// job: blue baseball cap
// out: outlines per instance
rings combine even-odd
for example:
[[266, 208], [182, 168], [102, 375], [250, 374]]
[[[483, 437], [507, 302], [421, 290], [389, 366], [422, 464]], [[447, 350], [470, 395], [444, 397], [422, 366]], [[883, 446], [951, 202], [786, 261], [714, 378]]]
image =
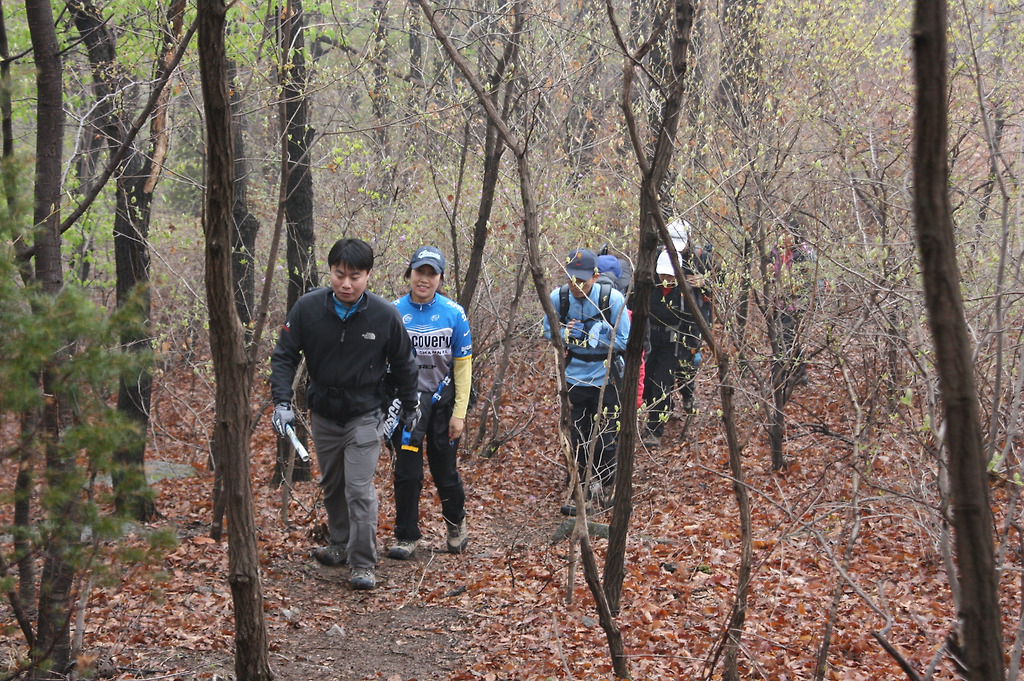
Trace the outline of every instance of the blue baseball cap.
[[566, 272], [569, 277], [583, 280], [589, 280], [597, 271], [597, 258], [594, 253], [586, 249], [576, 249], [570, 252], [565, 261], [564, 267]]
[[424, 265], [429, 265], [438, 273], [443, 275], [445, 270], [445, 260], [444, 256], [438, 248], [431, 246], [423, 246], [416, 250], [410, 261], [409, 270], [414, 270]]

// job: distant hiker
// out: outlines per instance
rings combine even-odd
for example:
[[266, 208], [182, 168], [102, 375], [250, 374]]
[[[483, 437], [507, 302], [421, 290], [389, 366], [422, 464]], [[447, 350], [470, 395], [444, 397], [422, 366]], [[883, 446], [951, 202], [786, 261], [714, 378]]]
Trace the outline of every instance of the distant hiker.
[[313, 549], [312, 556], [326, 566], [351, 565], [350, 586], [362, 590], [375, 588], [376, 540], [378, 501], [373, 479], [382, 444], [381, 383], [389, 367], [402, 404], [401, 422], [408, 430], [415, 430], [419, 417], [417, 394], [417, 369], [410, 340], [397, 309], [385, 299], [366, 290], [374, 259], [372, 248], [361, 239], [340, 239], [329, 251], [330, 288], [319, 288], [301, 296], [289, 313], [272, 356], [270, 382], [275, 408], [271, 425], [283, 436], [294, 420], [292, 383], [302, 356], [306, 359], [310, 380], [306, 391], [329, 528], [329, 546]]
[[[570, 252], [563, 265], [569, 282], [550, 293], [551, 301], [559, 315], [558, 331], [566, 344], [567, 351], [565, 375], [571, 409], [570, 420], [570, 437], [581, 484], [587, 479], [587, 464], [591, 439], [596, 435], [593, 454], [592, 485], [587, 491], [588, 498], [597, 497], [602, 504], [610, 500], [615, 470], [615, 452], [619, 413], [619, 400], [617, 382], [621, 377], [622, 359], [630, 329], [630, 322], [623, 295], [612, 286], [598, 284], [597, 257], [590, 250], [578, 249]], [[546, 317], [543, 322], [544, 336], [551, 339], [552, 322]], [[563, 513], [575, 514], [575, 506], [563, 507]], [[593, 425], [601, 419], [601, 430], [595, 434]], [[614, 348], [610, 364], [608, 348]], [[599, 398], [604, 387], [603, 403]]]
[[[696, 373], [701, 359], [700, 351], [702, 340], [698, 325], [687, 307], [667, 249], [658, 256], [655, 272], [655, 284], [650, 300], [649, 334], [651, 348], [646, 360], [645, 399], [650, 406], [644, 444], [653, 447], [660, 446], [665, 424], [672, 410], [672, 392], [674, 383], [678, 382], [681, 394], [683, 411], [693, 414], [696, 410], [694, 390]], [[681, 220], [674, 220], [668, 227], [674, 246], [680, 255], [681, 271], [692, 288], [702, 314], [707, 322], [711, 323], [711, 300], [707, 277], [712, 273], [712, 263], [706, 249], [695, 250], [690, 248], [690, 224]]]
[[794, 384], [807, 384], [808, 378], [799, 338], [803, 331], [801, 324], [810, 305], [816, 284], [817, 266], [817, 255], [812, 246], [803, 239], [796, 224], [791, 222], [790, 229], [784, 231], [780, 245], [771, 252], [777, 293], [776, 316], [780, 332], [781, 353], [790, 360], [790, 376]]
[[462, 307], [437, 291], [444, 278], [445, 258], [439, 249], [425, 245], [414, 253], [405, 274], [410, 283], [410, 293], [393, 302], [401, 315], [417, 357], [421, 418], [415, 431], [396, 430], [392, 440], [395, 453], [394, 476], [396, 515], [394, 535], [396, 541], [388, 550], [388, 557], [403, 560], [413, 558], [422, 536], [418, 525], [419, 503], [423, 482], [423, 448], [440, 500], [447, 533], [447, 552], [464, 553], [468, 542], [464, 488], [457, 469], [458, 444], [464, 428], [472, 379], [472, 341], [467, 317]]
[[606, 282], [610, 284], [625, 296], [627, 296], [631, 281], [631, 271], [629, 268], [628, 262], [613, 255], [606, 254], [597, 256], [597, 266], [599, 274], [599, 281]]

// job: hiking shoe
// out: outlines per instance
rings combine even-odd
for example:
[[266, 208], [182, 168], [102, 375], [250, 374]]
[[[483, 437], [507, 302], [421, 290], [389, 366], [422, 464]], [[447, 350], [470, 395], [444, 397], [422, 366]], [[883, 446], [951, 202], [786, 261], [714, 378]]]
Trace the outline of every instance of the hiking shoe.
[[648, 434], [643, 440], [643, 445], [647, 447], [660, 447], [661, 445], [662, 437], [658, 435]]
[[468, 531], [466, 521], [464, 517], [461, 522], [457, 524], [453, 524], [446, 521], [447, 531], [447, 552], [455, 554], [460, 554], [464, 552], [468, 543]]
[[399, 540], [389, 548], [387, 555], [389, 558], [399, 560], [408, 560], [413, 557], [418, 547], [419, 540]]
[[350, 581], [350, 585], [353, 590], [372, 590], [376, 588], [375, 574], [373, 568], [353, 568], [351, 572]]
[[329, 546], [313, 548], [312, 555], [320, 564], [330, 567], [336, 567], [347, 563], [347, 549], [345, 545], [340, 543], [331, 543]]

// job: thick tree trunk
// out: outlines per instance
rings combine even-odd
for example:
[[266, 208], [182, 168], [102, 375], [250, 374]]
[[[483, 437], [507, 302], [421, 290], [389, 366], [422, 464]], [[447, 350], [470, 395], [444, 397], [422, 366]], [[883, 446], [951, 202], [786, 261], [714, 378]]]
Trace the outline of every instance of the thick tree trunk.
[[1004, 673], [997, 574], [994, 565], [992, 518], [977, 393], [971, 358], [970, 340], [964, 313], [948, 189], [948, 154], [946, 10], [945, 0], [916, 0], [914, 26], [914, 60], [918, 83], [915, 113], [914, 168], [914, 197], [915, 221], [929, 323], [933, 337], [945, 418], [945, 447], [948, 455], [959, 579], [962, 594], [959, 618], [961, 625], [959, 651], [970, 681], [1003, 681]]
[[259, 570], [255, 518], [250, 480], [251, 373], [246, 352], [244, 331], [235, 310], [232, 274], [232, 253], [234, 169], [230, 98], [228, 92], [224, 28], [226, 8], [222, 0], [201, 0], [198, 6], [200, 69], [207, 129], [207, 193], [203, 224], [206, 241], [206, 285], [210, 319], [210, 341], [216, 381], [216, 421], [214, 437], [221, 454], [219, 462], [225, 484], [229, 537], [229, 583], [232, 591], [235, 619], [235, 671], [238, 681], [265, 681], [273, 678], [269, 663], [268, 643]]
[[[153, 193], [144, 191], [146, 178], [137, 154], [133, 153], [128, 158], [122, 178], [117, 182], [114, 230], [117, 306], [122, 309], [131, 306], [146, 323], [139, 333], [121, 336], [121, 344], [125, 352], [148, 352], [152, 345], [148, 330], [151, 311], [151, 300], [149, 288], [150, 266], [148, 235]], [[148, 494], [144, 470], [145, 438], [135, 446], [117, 451], [115, 455], [118, 466], [113, 473], [116, 508], [142, 522], [149, 522], [158, 515], [152, 496]], [[138, 425], [143, 434], [147, 430], [151, 403], [152, 375], [147, 367], [120, 378], [117, 407], [120, 412]]]
[[[34, 245], [35, 279], [46, 293], [56, 296], [63, 286], [59, 208], [62, 172], [62, 144], [64, 129], [62, 62], [50, 3], [45, 0], [28, 0], [25, 5], [36, 70], [37, 96], [36, 163], [33, 220], [37, 230]], [[62, 673], [68, 668], [70, 652], [69, 624], [71, 609], [70, 595], [74, 571], [67, 558], [71, 537], [65, 532], [56, 531], [46, 544], [40, 582], [36, 644], [31, 653], [34, 663], [49, 660], [53, 669]], [[74, 468], [74, 456], [58, 447], [57, 442], [68, 421], [66, 399], [56, 386], [52, 371], [45, 371], [42, 380], [44, 391], [55, 398], [47, 401], [43, 411], [42, 424], [46, 440], [46, 474], [48, 483], [54, 490], [63, 488], [69, 499], [50, 511], [68, 521], [76, 516], [76, 499], [66, 483]], [[55, 525], [64, 528], [73, 527], [72, 521]], [[52, 363], [57, 365], [63, 358], [54, 356]], [[35, 678], [42, 678], [44, 672], [37, 669]]]

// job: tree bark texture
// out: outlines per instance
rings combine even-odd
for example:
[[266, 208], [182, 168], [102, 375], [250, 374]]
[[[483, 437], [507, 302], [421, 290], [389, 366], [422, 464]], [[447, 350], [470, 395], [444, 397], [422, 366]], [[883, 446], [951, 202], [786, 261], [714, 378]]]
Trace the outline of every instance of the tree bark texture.
[[233, 274], [235, 285], [235, 305], [241, 323], [249, 335], [255, 312], [255, 281], [256, 277], [255, 248], [260, 225], [258, 218], [249, 211], [248, 204], [248, 165], [246, 160], [244, 138], [244, 121], [241, 111], [241, 90], [236, 78], [236, 68], [234, 62], [229, 62], [229, 72], [233, 128], [234, 158], [233, 232], [232, 255]]
[[37, 76], [37, 114], [35, 182], [33, 222], [38, 230], [34, 244], [35, 262], [34, 278], [49, 294], [57, 294], [63, 285], [59, 212], [62, 172], [62, 144], [64, 127], [62, 63], [50, 5], [44, 0], [27, 0], [26, 15], [30, 30]]
[[208, 184], [203, 223], [206, 245], [206, 283], [210, 320], [210, 341], [216, 382], [214, 439], [220, 451], [219, 465], [223, 472], [229, 535], [229, 582], [232, 593], [235, 618], [235, 670], [238, 681], [262, 681], [272, 679], [260, 576], [250, 474], [251, 376], [245, 344], [245, 334], [235, 309], [232, 258], [234, 163], [230, 98], [228, 91], [224, 28], [226, 8], [222, 0], [200, 0], [198, 7], [200, 69], [207, 131], [206, 175]]
[[[309, 123], [308, 73], [304, 40], [305, 17], [301, 0], [292, 0], [288, 6], [281, 25], [282, 85], [286, 123], [284, 132], [287, 142], [287, 192], [284, 206], [286, 219], [286, 255], [288, 275], [287, 310], [307, 291], [319, 285], [315, 257], [315, 231], [313, 215], [314, 193], [312, 175], [310, 171], [310, 150], [315, 132]], [[285, 438], [278, 438], [278, 455], [272, 484], [279, 484], [284, 477], [286, 463], [291, 453], [291, 445]], [[292, 480], [311, 480], [310, 463], [297, 461], [294, 467]], [[297, 436], [306, 444], [309, 434], [302, 421], [296, 423]], [[298, 391], [304, 394], [304, 387]]]
[[1004, 674], [997, 574], [994, 567], [993, 528], [976, 385], [971, 360], [970, 340], [965, 320], [948, 187], [948, 149], [946, 7], [944, 0], [916, 0], [913, 37], [917, 82], [913, 168], [915, 221], [929, 324], [935, 348], [945, 420], [945, 446], [948, 458], [959, 581], [962, 592], [960, 612], [962, 659], [967, 668], [966, 678], [972, 681], [1002, 681]]
[[[62, 172], [62, 146], [64, 126], [62, 64], [51, 6], [48, 0], [28, 0], [25, 5], [36, 70], [37, 103], [36, 158], [33, 221], [36, 228], [34, 246], [34, 278], [44, 292], [56, 297], [63, 285], [59, 207]], [[69, 627], [73, 570], [67, 559], [68, 547], [74, 539], [60, 529], [68, 529], [72, 523], [57, 523], [57, 531], [46, 544], [40, 581], [36, 643], [31, 653], [34, 662], [50, 661], [53, 669], [63, 673], [69, 664], [70, 648]], [[48, 484], [69, 494], [66, 482], [74, 467], [74, 458], [58, 446], [58, 440], [68, 421], [66, 398], [59, 393], [52, 371], [45, 371], [41, 378], [44, 391], [55, 398], [47, 401], [41, 418], [46, 440], [46, 475]], [[49, 512], [71, 519], [75, 514], [75, 498], [72, 492], [66, 501]], [[59, 363], [63, 358], [54, 356], [52, 363]], [[43, 672], [37, 669], [35, 678], [42, 678]]]

